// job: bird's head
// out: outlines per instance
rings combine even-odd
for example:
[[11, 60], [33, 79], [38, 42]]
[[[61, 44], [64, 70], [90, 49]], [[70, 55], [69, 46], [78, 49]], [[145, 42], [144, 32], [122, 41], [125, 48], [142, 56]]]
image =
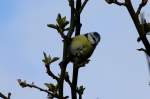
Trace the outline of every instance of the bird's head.
[[99, 43], [101, 38], [99, 33], [95, 32], [89, 32], [91, 33], [86, 33], [85, 35], [91, 43], [91, 44], [95, 46]]

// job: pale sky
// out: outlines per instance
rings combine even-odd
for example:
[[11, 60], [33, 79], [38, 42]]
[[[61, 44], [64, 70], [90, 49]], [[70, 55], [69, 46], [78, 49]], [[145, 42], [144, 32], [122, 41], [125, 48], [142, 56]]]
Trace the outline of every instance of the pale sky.
[[[79, 76], [79, 85], [83, 84], [86, 88], [84, 94], [83, 99], [149, 99], [150, 95], [150, 87], [148, 84], [150, 80], [147, 63], [145, 56], [143, 52], [138, 52], [136, 49], [143, 47], [142, 43], [137, 43], [138, 35], [133, 23], [125, 7], [121, 7], [114, 5], [109, 5], [103, 0], [89, 0], [89, 1], [81, 16], [82, 28], [81, 30], [82, 34], [85, 33], [94, 31], [99, 32], [102, 38], [94, 53], [90, 59], [91, 59], [90, 63], [85, 67], [80, 69]], [[70, 11], [68, 5], [67, 0], [0, 0], [0, 79], [1, 77], [0, 86], [0, 92], [6, 93], [11, 91], [12, 95], [12, 99], [46, 99], [46, 94], [37, 90], [28, 88], [23, 89], [19, 87], [16, 80], [20, 78], [29, 82], [34, 82], [41, 87], [45, 87], [43, 84], [46, 82], [55, 82], [50, 78], [49, 78], [45, 72], [45, 69], [42, 62], [43, 55], [43, 51], [49, 53], [53, 56], [62, 57], [62, 40], [56, 31], [52, 29], [49, 29], [46, 25], [49, 23], [55, 23], [55, 20], [58, 13], [60, 13], [64, 16], [66, 15], [69, 20], [70, 15]], [[142, 11], [144, 11], [149, 19], [150, 21], [150, 2]], [[57, 74], [59, 73], [58, 63], [55, 63], [53, 67], [54, 72]], [[65, 95], [71, 94], [69, 88], [65, 88]], [[136, 2], [133, 4], [136, 5], [135, 8], [140, 0], [131, 0]], [[68, 67], [70, 74], [72, 70], [71, 64]]]

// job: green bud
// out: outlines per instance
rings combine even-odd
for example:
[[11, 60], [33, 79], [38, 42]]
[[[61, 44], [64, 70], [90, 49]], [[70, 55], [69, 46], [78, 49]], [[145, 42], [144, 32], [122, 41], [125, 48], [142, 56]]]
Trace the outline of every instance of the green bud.
[[48, 27], [52, 28], [57, 29], [57, 26], [53, 24], [47, 24]]
[[59, 13], [57, 17], [56, 21], [59, 21], [61, 18], [61, 14]]
[[44, 56], [44, 59], [42, 61], [47, 65], [51, 63], [51, 56], [49, 55], [48, 57], [45, 52], [43, 52]]
[[83, 85], [79, 87], [78, 90], [79, 94], [83, 94], [83, 93], [85, 89], [85, 87], [83, 87]]

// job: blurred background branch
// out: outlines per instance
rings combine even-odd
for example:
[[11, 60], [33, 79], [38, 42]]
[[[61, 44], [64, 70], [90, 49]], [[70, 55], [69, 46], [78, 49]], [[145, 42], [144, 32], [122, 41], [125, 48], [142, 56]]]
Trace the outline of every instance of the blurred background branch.
[[[109, 4], [114, 4], [112, 3], [119, 5], [124, 5], [127, 9], [132, 19], [132, 21], [133, 21], [139, 35], [139, 37], [137, 41], [140, 42], [141, 40], [145, 48], [141, 48], [137, 50], [139, 51], [143, 51], [146, 55], [147, 60], [148, 64], [149, 72], [150, 70], [150, 59], [149, 61], [150, 53], [150, 44], [146, 36], [149, 31], [150, 33], [150, 23], [147, 23], [146, 20], [141, 13], [142, 8], [146, 6], [148, 2], [148, 0], [141, 0], [137, 9], [137, 11], [134, 9], [132, 4], [131, 0], [125, 0], [123, 1], [125, 2], [121, 3], [117, 0], [104, 0]], [[142, 19], [140, 20], [140, 17]], [[143, 22], [139, 22], [141, 21], [142, 21]], [[139, 16], [140, 15], [142, 16]]]
[[0, 92], [0, 97], [3, 99], [10, 99], [11, 93], [10, 94], [9, 92], [7, 96]]

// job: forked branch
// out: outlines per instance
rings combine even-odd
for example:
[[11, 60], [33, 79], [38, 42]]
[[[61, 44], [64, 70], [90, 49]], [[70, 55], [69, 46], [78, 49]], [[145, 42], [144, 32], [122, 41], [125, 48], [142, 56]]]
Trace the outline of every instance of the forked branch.
[[136, 13], [138, 16], [140, 13], [142, 8], [147, 4], [148, 0], [142, 0], [141, 3], [140, 3]]
[[7, 96], [0, 92], [0, 97], [3, 99], [10, 99], [11, 93], [10, 94], [9, 92]]
[[[135, 9], [133, 7], [131, 0], [125, 0], [125, 4], [124, 2], [123, 6], [124, 4], [127, 9], [134, 23], [139, 35], [141, 40], [143, 43], [143, 44], [145, 47], [147, 53], [150, 57], [150, 45], [148, 40], [144, 32], [144, 30], [140, 24], [140, 21], [138, 15], [139, 15], [142, 8], [147, 4], [148, 0], [142, 0], [136, 12]], [[114, 3], [118, 5], [118, 1], [116, 0], [104, 0], [109, 4], [110, 4]]]

